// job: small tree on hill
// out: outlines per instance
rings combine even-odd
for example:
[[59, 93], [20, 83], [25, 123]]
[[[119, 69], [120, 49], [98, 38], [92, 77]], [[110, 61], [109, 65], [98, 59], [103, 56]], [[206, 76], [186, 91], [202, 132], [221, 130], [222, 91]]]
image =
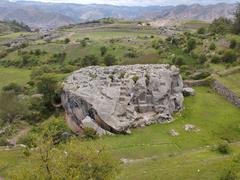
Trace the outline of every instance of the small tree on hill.
[[61, 88], [59, 84], [59, 77], [55, 74], [47, 73], [49, 74], [43, 74], [42, 76], [38, 77], [37, 82], [37, 88], [39, 93], [43, 94], [43, 97], [46, 108], [49, 110], [53, 109], [53, 108], [55, 104], [56, 103], [60, 102], [60, 98]]

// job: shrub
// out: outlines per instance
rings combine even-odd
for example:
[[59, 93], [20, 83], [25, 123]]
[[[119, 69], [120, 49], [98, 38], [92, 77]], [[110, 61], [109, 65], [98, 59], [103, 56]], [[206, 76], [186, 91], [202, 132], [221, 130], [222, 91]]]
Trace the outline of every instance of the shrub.
[[234, 49], [236, 47], [237, 43], [235, 39], [231, 39], [230, 44], [230, 46], [228, 46], [232, 49]]
[[199, 60], [198, 60], [200, 64], [204, 64], [207, 60], [207, 58], [205, 54], [201, 54], [199, 57]]
[[205, 34], [206, 32], [206, 31], [205, 27], [200, 27], [197, 31], [198, 34]]
[[228, 63], [232, 63], [236, 61], [237, 59], [237, 57], [235, 51], [231, 50], [226, 50], [224, 53], [222, 58], [223, 62]]
[[229, 170], [224, 173], [226, 174], [223, 174], [220, 178], [220, 180], [238, 180], [238, 177], [236, 172], [232, 170]]
[[84, 134], [84, 138], [89, 139], [97, 139], [98, 137], [97, 133], [94, 129], [90, 128], [84, 128], [83, 132]]
[[103, 46], [100, 48], [101, 56], [104, 56], [107, 52], [107, 48], [104, 46]]
[[124, 57], [132, 58], [136, 58], [137, 57], [137, 53], [136, 52], [131, 50], [132, 51], [126, 51], [128, 52], [124, 53]]
[[175, 58], [173, 58], [173, 63], [179, 66], [180, 66], [184, 65], [184, 61], [183, 57], [179, 56]]
[[135, 83], [138, 81], [139, 77], [135, 75], [135, 76], [132, 77], [132, 79], [134, 82]]
[[191, 38], [191, 39], [188, 40], [187, 45], [188, 52], [190, 52], [194, 49], [196, 48], [196, 40]]
[[46, 135], [47, 136], [40, 137], [43, 139], [38, 142], [38, 148], [37, 148], [29, 153], [26, 161], [19, 166], [15, 172], [11, 172], [9, 179], [70, 179], [84, 179], [109, 180], [114, 179], [117, 174], [119, 170], [120, 163], [111, 154], [106, 151], [104, 147], [96, 144], [96, 142], [81, 142], [74, 140], [66, 144], [59, 147], [55, 147], [50, 136]]
[[65, 38], [64, 41], [65, 44], [67, 44], [71, 41], [70, 40], [69, 38]]
[[108, 55], [104, 58], [104, 62], [106, 66], [111, 66], [116, 64], [117, 60], [115, 56], [111, 55]]
[[216, 47], [215, 43], [212, 42], [209, 47], [210, 50], [215, 50], [216, 48]]
[[8, 142], [6, 138], [4, 137], [0, 137], [0, 146], [7, 146], [8, 144]]
[[16, 94], [20, 94], [23, 93], [23, 87], [15, 83], [11, 83], [7, 85], [2, 88], [3, 91], [7, 92], [8, 91], [12, 91]]
[[230, 153], [230, 149], [228, 144], [226, 143], [222, 143], [218, 145], [217, 150], [219, 153], [224, 154], [229, 154]]
[[84, 57], [81, 62], [81, 66], [83, 67], [90, 66], [94, 66], [98, 64], [98, 58], [94, 55], [88, 55]]

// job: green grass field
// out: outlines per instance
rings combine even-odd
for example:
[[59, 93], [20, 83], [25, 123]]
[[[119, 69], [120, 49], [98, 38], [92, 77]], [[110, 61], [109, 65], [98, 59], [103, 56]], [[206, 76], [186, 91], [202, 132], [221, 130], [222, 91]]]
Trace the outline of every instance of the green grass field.
[[[218, 95], [209, 88], [203, 87], [196, 88], [197, 94], [195, 97], [189, 97], [185, 99], [185, 108], [182, 113], [175, 116], [175, 121], [171, 123], [159, 125], [159, 124], [132, 130], [132, 135], [117, 135], [110, 137], [107, 136], [99, 139], [95, 142], [105, 145], [107, 150], [112, 152], [114, 156], [120, 159], [124, 158], [130, 161], [128, 164], [123, 165], [123, 170], [116, 179], [171, 179], [175, 180], [182, 179], [218, 179], [225, 169], [231, 165], [233, 156], [240, 153], [240, 146], [238, 142], [240, 139], [240, 111], [222, 97]], [[7, 172], [11, 172], [17, 164], [18, 165], [25, 159], [20, 154], [21, 150], [12, 150], [8, 151], [0, 151], [0, 159], [3, 160], [0, 164], [0, 175], [4, 176]], [[223, 155], [211, 149], [224, 140], [226, 140], [231, 143], [231, 155]], [[200, 131], [196, 132], [188, 132], [184, 130], [184, 124], [191, 124], [196, 126]], [[171, 136], [169, 132], [172, 128], [181, 134], [177, 137]]]
[[20, 85], [24, 85], [26, 83], [30, 80], [30, 72], [31, 71], [22, 69], [10, 68], [0, 67], [0, 89], [4, 86], [12, 82], [16, 83]]

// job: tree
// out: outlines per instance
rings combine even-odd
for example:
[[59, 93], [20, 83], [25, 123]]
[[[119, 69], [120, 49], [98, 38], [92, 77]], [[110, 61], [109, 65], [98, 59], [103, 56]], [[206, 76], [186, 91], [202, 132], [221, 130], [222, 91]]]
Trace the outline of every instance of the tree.
[[43, 74], [42, 76], [38, 77], [36, 86], [39, 93], [43, 94], [43, 99], [46, 107], [51, 110], [55, 105], [55, 104], [60, 102], [60, 97], [61, 89], [62, 91], [60, 84], [59, 86], [59, 82], [61, 79], [58, 75], [50, 73], [46, 73], [48, 74]]
[[187, 48], [188, 52], [190, 52], [194, 49], [196, 48], [196, 40], [191, 38], [191, 39], [188, 40], [187, 44]]
[[237, 7], [234, 13], [234, 18], [233, 27], [234, 33], [239, 34], [240, 34], [240, 2], [239, 4], [238, 2]]
[[79, 142], [79, 140], [72, 140], [66, 144], [61, 144], [55, 147], [51, 134], [48, 131], [39, 137], [38, 146], [34, 151], [29, 151], [29, 156], [26, 162], [23, 162], [19, 167], [17, 171], [11, 173], [10, 176], [11, 179], [47, 179], [51, 180], [66, 179], [78, 179], [87, 180], [91, 179], [100, 180], [110, 180], [114, 178], [119, 170], [119, 163], [111, 154], [106, 152], [104, 147], [98, 145], [95, 141], [91, 141]]
[[215, 34], [224, 34], [228, 33], [232, 31], [232, 21], [229, 19], [222, 17], [219, 18], [212, 21], [214, 22], [211, 23], [209, 27], [209, 31]]
[[101, 56], [104, 56], [107, 52], [107, 48], [104, 46], [103, 45], [100, 49], [101, 53]]
[[216, 47], [215, 43], [212, 42], [209, 47], [210, 50], [215, 50], [216, 48]]
[[111, 55], [107, 55], [104, 59], [104, 62], [106, 66], [108, 66], [115, 65], [117, 61], [118, 60], [114, 57], [116, 56]]

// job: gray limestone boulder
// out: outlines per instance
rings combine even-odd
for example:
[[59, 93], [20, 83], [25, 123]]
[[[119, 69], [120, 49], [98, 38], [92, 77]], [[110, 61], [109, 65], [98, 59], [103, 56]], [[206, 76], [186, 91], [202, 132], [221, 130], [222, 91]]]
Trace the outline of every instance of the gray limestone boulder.
[[195, 90], [193, 88], [187, 87], [185, 88], [183, 88], [183, 95], [186, 96], [194, 96], [195, 94]]
[[76, 132], [81, 133], [83, 128], [87, 125], [93, 128], [100, 134], [106, 134], [106, 132], [117, 133], [128, 133], [130, 128], [141, 127], [155, 123], [171, 122], [173, 113], [181, 110], [183, 106], [183, 82], [178, 69], [174, 66], [157, 64], [159, 65], [139, 65], [119, 66], [103, 67], [95, 66], [79, 69], [81, 70], [75, 72], [66, 79], [64, 83], [64, 90], [62, 96], [62, 103], [66, 112], [66, 119], [70, 127]]

